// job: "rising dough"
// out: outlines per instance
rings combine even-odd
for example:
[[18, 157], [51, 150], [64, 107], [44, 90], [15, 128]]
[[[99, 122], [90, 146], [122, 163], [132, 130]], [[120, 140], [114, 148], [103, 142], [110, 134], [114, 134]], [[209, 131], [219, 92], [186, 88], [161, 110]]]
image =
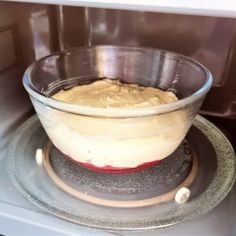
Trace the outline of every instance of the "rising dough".
[[[65, 112], [53, 109], [46, 115], [54, 121], [46, 125], [47, 122], [42, 122], [50, 138], [56, 147], [64, 153], [77, 161], [94, 165], [100, 167], [108, 166], [124, 168], [128, 168], [135, 167], [144, 163], [162, 159], [168, 156], [176, 149], [183, 139], [191, 123], [187, 121], [185, 112], [180, 110], [158, 115], [138, 117], [122, 118], [116, 118], [89, 116]], [[78, 86], [66, 91], [62, 90], [55, 94], [53, 98], [64, 102], [93, 107], [108, 108], [132, 108], [149, 107], [176, 101], [177, 97], [171, 92], [167, 92], [154, 88], [143, 87], [136, 85], [124, 84], [115, 80], [103, 79], [88, 85]], [[45, 114], [41, 114], [41, 119], [44, 119]]]

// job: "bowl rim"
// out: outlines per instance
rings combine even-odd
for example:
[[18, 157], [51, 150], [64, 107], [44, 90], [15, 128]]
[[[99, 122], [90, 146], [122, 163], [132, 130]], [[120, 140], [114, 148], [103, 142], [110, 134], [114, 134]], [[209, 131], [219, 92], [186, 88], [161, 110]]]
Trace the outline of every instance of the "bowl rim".
[[[213, 79], [211, 72], [207, 68], [197, 61], [191, 58], [178, 53], [173, 52], [166, 50], [156, 48], [144, 47], [121, 46], [109, 45], [99, 45], [95, 46], [78, 47], [69, 49], [57, 52], [46, 56], [32, 63], [26, 70], [23, 76], [23, 84], [30, 97], [35, 99], [40, 102], [54, 109], [71, 113], [89, 116], [122, 118], [127, 117], [125, 118], [140, 116], [145, 116], [156, 115], [170, 112], [178, 110], [187, 106], [191, 104], [195, 101], [203, 97], [210, 89], [212, 85]], [[69, 55], [72, 53], [78, 53], [83, 50], [106, 49], [109, 48], [126, 50], [137, 51], [143, 51], [147, 53], [156, 52], [172, 58], [177, 58], [184, 61], [187, 61], [193, 65], [200, 70], [205, 75], [206, 81], [202, 87], [188, 97], [170, 103], [147, 107], [123, 108], [104, 108], [98, 107], [86, 106], [64, 102], [48, 97], [42, 93], [37, 90], [30, 82], [30, 78], [35, 68], [39, 66], [44, 63], [47, 63], [56, 56], [58, 58], [63, 55]]]

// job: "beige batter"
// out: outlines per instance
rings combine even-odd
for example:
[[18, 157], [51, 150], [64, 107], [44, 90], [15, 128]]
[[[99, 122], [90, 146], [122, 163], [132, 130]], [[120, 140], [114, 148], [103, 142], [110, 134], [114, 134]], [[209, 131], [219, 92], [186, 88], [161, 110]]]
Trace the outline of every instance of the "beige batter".
[[[53, 143], [65, 154], [77, 161], [88, 163], [101, 167], [108, 165], [115, 167], [135, 167], [144, 163], [162, 159], [168, 156], [176, 149], [183, 139], [191, 123], [187, 121], [185, 111], [176, 111], [160, 115], [143, 117], [119, 118], [110, 118], [92, 117], [64, 112], [52, 109], [49, 116], [42, 113], [40, 117], [49, 136]], [[88, 85], [78, 86], [66, 91], [60, 91], [53, 96], [53, 98], [65, 102], [87, 106], [106, 108], [110, 107], [119, 108], [149, 107], [176, 101], [177, 97], [171, 92], [167, 92], [154, 88], [150, 88], [133, 85], [124, 84], [115, 80], [106, 79], [100, 80]]]
[[120, 108], [139, 107], [145, 107], [152, 106], [169, 103], [178, 100], [174, 93], [167, 91], [163, 91], [159, 89], [155, 88], [147, 87], [142, 87], [137, 85], [131, 84], [125, 84], [115, 80], [107, 79], [103, 79], [105, 80], [100, 80], [88, 85], [78, 86], [66, 91], [61, 91], [54, 95], [53, 98], [62, 101], [74, 104], [77, 104], [86, 106], [107, 108], [112, 107]]

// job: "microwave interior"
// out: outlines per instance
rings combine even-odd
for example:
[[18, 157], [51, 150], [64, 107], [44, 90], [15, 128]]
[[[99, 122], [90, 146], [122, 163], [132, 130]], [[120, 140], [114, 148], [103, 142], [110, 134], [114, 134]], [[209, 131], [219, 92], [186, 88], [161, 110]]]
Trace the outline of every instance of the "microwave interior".
[[[213, 76], [213, 85], [206, 97], [199, 113], [203, 117], [216, 126], [233, 147], [236, 148], [236, 38], [236, 22], [235, 18], [151, 12], [87, 7], [23, 3], [0, 1], [0, 132], [0, 235], [111, 235], [204, 235], [232, 236], [236, 234], [235, 222], [236, 218], [236, 205], [235, 200], [236, 188], [234, 184], [225, 198], [210, 210], [186, 221], [175, 225], [168, 227], [154, 226], [149, 222], [145, 223], [150, 226], [147, 231], [144, 224], [131, 228], [121, 219], [132, 218], [136, 210], [127, 210], [127, 217], [124, 209], [111, 209], [117, 217], [118, 224], [115, 218], [111, 216], [112, 221], [103, 223], [111, 227], [104, 227], [94, 222], [89, 203], [85, 203], [83, 210], [90, 223], [85, 220], [81, 222], [72, 217], [67, 219], [65, 215], [61, 216], [59, 211], [52, 210], [48, 212], [39, 204], [35, 204], [17, 191], [8, 174], [6, 163], [11, 151], [11, 143], [16, 137], [16, 130], [31, 117], [36, 117], [31, 101], [22, 84], [23, 75], [28, 66], [39, 59], [59, 51], [70, 50], [79, 47], [90, 47], [100, 45], [108, 45], [162, 49], [182, 54], [200, 62], [210, 70]], [[208, 185], [204, 177], [210, 176], [214, 179], [217, 164], [212, 164], [208, 156], [214, 155], [219, 156], [212, 146], [206, 142], [196, 130], [196, 135], [193, 139], [199, 149], [207, 152], [200, 163], [206, 167], [198, 167], [203, 173], [199, 180], [199, 185]], [[143, 214], [143, 222], [146, 222], [145, 215], [148, 219], [148, 214], [153, 211], [152, 207], [145, 207], [136, 214]], [[32, 131], [38, 121], [34, 120], [27, 132]], [[91, 179], [95, 186], [100, 186], [96, 176]], [[134, 176], [137, 185], [144, 180]], [[18, 142], [26, 137], [26, 132], [22, 132], [22, 138]], [[104, 215], [108, 214], [109, 207], [104, 210]], [[129, 182], [130, 178], [121, 177], [125, 181]], [[117, 177], [109, 177], [105, 177], [113, 181]], [[103, 218], [99, 208], [95, 208]], [[164, 220], [162, 225], [169, 226]], [[215, 135], [222, 135], [216, 131]], [[182, 208], [188, 206], [183, 204]], [[40, 131], [37, 135], [42, 135]], [[20, 167], [15, 170], [20, 171]]]

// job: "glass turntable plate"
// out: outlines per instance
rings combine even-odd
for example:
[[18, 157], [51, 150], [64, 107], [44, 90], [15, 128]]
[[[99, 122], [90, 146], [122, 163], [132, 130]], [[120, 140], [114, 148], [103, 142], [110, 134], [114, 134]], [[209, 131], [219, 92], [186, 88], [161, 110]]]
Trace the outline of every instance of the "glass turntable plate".
[[[35, 158], [36, 149], [42, 149], [49, 140], [36, 115], [28, 120], [17, 130], [13, 139], [9, 147], [8, 156], [6, 163], [9, 175], [16, 188], [30, 201], [37, 206], [47, 212], [56, 216], [72, 222], [91, 227], [110, 230], [143, 230], [154, 229], [173, 225], [185, 221], [189, 220], [200, 215], [205, 214], [221, 202], [231, 189], [235, 179], [235, 157], [234, 152], [230, 144], [223, 134], [213, 125], [201, 116], [197, 116], [192, 127], [187, 136], [186, 141], [193, 149], [198, 159], [197, 173], [194, 179], [188, 187], [191, 192], [191, 197], [187, 203], [179, 205], [172, 200], [167, 202], [140, 207], [131, 208], [125, 207], [111, 207], [94, 204], [80, 199], [66, 192], [56, 185], [45, 170], [42, 160]], [[150, 167], [151, 169], [138, 173], [131, 173], [121, 177], [116, 174], [109, 177], [109, 174], [102, 174], [110, 185], [110, 189], [115, 186], [116, 178], [125, 179], [120, 183], [131, 181], [125, 185], [132, 189], [132, 181], [136, 175], [143, 174], [142, 181], [134, 183], [134, 191], [125, 191], [125, 195], [120, 185], [109, 196], [109, 191], [104, 193], [109, 197], [124, 201], [126, 197], [135, 198], [135, 191], [138, 191], [137, 200], [147, 195], [153, 196], [161, 189], [161, 193], [171, 187], [171, 180], [182, 181], [179, 175], [188, 175], [189, 162], [188, 157], [180, 158], [183, 164], [187, 163], [186, 168], [182, 169], [177, 163], [172, 169], [177, 172], [165, 178], [164, 183], [160, 184], [159, 178], [153, 177], [158, 171], [158, 167]], [[63, 166], [67, 166], [67, 173], [55, 171], [66, 182], [71, 182], [71, 186], [75, 186], [83, 180], [82, 188], [85, 194], [89, 191], [93, 192], [96, 187], [99, 191], [96, 194], [101, 195], [107, 189], [101, 187], [103, 183], [96, 174], [91, 184], [89, 178], [82, 176], [83, 172], [80, 168], [73, 169], [73, 166], [68, 164], [66, 160], [62, 159]], [[138, 184], [142, 182], [145, 185], [146, 180], [149, 184], [150, 188], [143, 188]], [[171, 159], [175, 160], [177, 153], [181, 154], [181, 150], [178, 150]], [[159, 184], [160, 186], [155, 191], [155, 187]], [[71, 177], [71, 174], [77, 176], [77, 178]], [[57, 158], [53, 163], [57, 163]]]

